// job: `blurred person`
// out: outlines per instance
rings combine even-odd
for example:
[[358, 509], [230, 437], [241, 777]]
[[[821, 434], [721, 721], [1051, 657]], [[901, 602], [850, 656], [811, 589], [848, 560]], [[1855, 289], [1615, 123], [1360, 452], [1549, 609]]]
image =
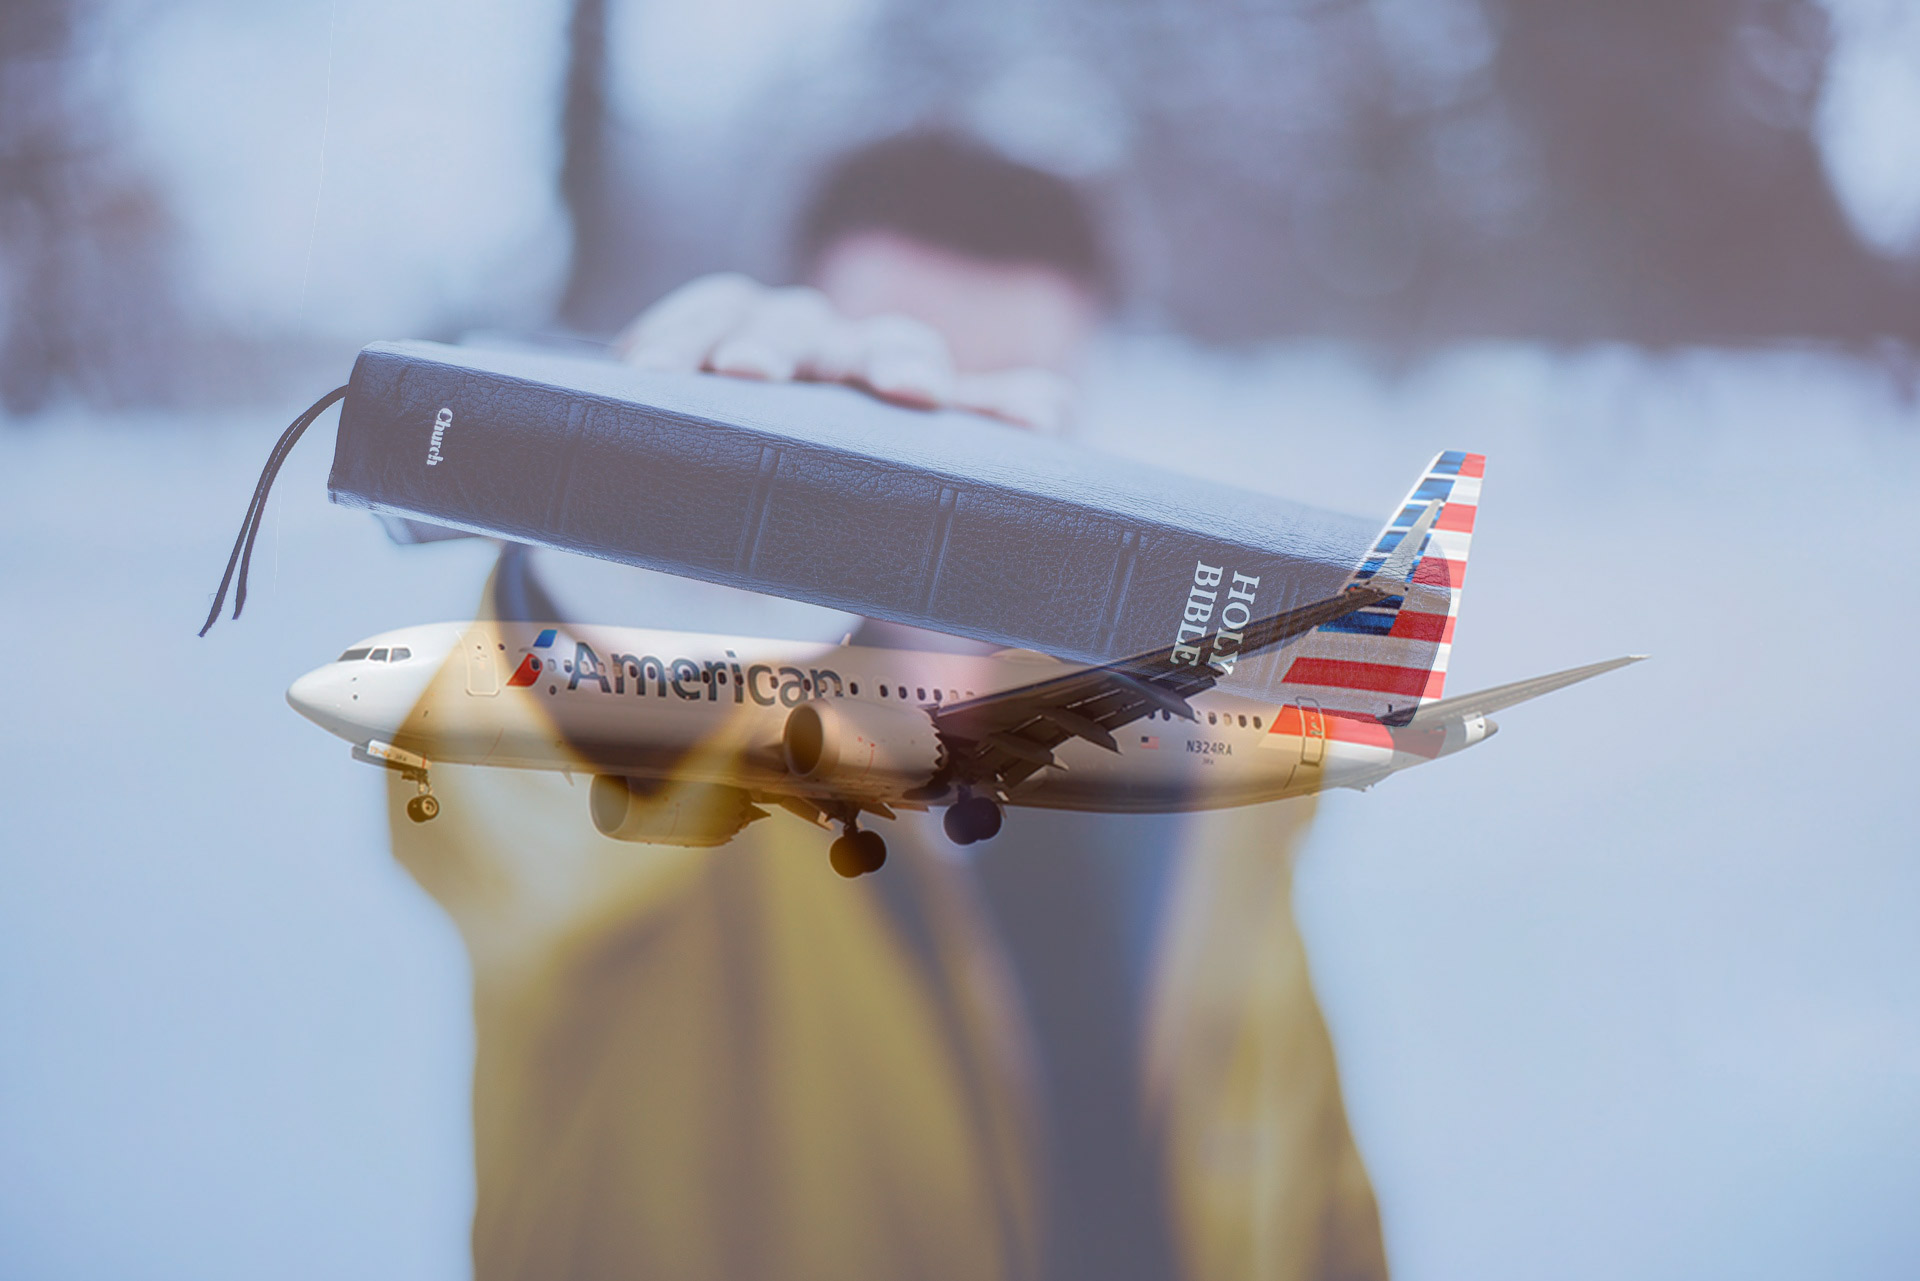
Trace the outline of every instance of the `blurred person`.
[[[389, 793], [395, 855], [452, 916], [471, 957], [476, 993], [474, 1270], [480, 1279], [559, 1276], [1384, 1277], [1386, 1269], [1372, 1190], [1353, 1142], [1290, 903], [1291, 864], [1311, 803], [1149, 818], [1020, 811], [994, 841], [960, 855], [927, 822], [896, 822], [884, 873], [847, 882], [829, 872], [821, 832], [778, 817], [713, 850], [631, 845], [604, 839], [590, 826], [583, 785], [551, 775], [441, 767], [434, 772], [443, 816], [423, 826], [404, 819], [405, 789]], [[1067, 182], [944, 134], [897, 137], [846, 157], [822, 181], [795, 234], [799, 286], [773, 290], [736, 274], [697, 279], [643, 312], [615, 346], [633, 364], [764, 379], [841, 381], [902, 404], [970, 408], [1050, 432], [1066, 429], [1077, 363], [1114, 297], [1112, 270], [1091, 204]], [[559, 554], [508, 547], [482, 597], [484, 616], [680, 626], [817, 640], [967, 649], [971, 643], [786, 601]]]

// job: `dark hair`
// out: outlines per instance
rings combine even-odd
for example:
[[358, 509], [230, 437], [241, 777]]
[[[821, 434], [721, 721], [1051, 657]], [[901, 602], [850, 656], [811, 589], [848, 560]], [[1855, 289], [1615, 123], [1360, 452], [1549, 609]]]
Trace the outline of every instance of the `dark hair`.
[[1077, 187], [1061, 177], [1012, 160], [964, 138], [940, 131], [899, 135], [851, 152], [834, 165], [816, 188], [799, 221], [795, 244], [796, 265], [804, 276], [835, 241], [851, 233], [866, 230], [892, 231], [923, 243], [993, 263], [1028, 263], [1054, 267], [1098, 295], [1109, 295], [1113, 289], [1112, 270], [1090, 201]]

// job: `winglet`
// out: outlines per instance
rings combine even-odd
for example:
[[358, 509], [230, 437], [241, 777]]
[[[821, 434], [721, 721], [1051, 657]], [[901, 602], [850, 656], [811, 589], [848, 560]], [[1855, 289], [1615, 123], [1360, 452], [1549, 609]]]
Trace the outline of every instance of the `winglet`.
[[1430, 530], [1445, 504], [1439, 500], [1427, 504], [1410, 529], [1404, 534], [1391, 553], [1372, 577], [1372, 581], [1407, 584], [1415, 571], [1416, 562]]

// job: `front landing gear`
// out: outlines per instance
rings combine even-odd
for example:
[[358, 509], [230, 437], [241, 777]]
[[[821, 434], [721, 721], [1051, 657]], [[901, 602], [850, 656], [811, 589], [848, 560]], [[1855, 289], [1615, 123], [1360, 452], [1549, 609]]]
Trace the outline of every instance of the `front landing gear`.
[[873, 831], [853, 829], [849, 823], [847, 832], [831, 844], [829, 852], [830, 862], [835, 872], [849, 879], [880, 870], [886, 860], [886, 846], [879, 834]]
[[399, 774], [403, 779], [417, 784], [418, 794], [406, 804], [406, 815], [415, 823], [426, 823], [440, 813], [440, 802], [432, 795], [428, 775], [428, 761], [423, 757], [377, 740], [371, 740], [365, 744], [355, 744], [351, 753], [355, 760], [385, 768]]

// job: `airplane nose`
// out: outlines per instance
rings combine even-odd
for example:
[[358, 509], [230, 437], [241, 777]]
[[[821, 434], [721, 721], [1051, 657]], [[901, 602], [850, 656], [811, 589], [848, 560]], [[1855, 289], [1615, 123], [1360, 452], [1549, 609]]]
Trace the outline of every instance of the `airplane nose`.
[[301, 715], [330, 732], [337, 732], [343, 719], [342, 694], [327, 669], [321, 668], [301, 676], [287, 689], [286, 698], [290, 706]]

